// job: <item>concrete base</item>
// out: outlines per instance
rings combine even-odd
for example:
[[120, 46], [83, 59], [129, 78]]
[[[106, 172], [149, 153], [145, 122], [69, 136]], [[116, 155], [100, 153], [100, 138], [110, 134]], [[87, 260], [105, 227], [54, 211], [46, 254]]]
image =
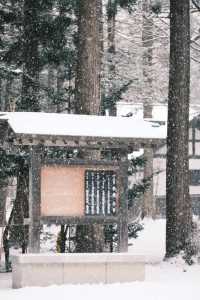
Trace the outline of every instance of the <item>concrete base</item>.
[[8, 273], [0, 273], [0, 291], [8, 289], [10, 289], [12, 285], [12, 278], [11, 278], [12, 276], [10, 272]]
[[56, 254], [52, 255], [38, 254], [34, 254], [18, 255], [13, 257], [12, 288], [20, 288], [28, 286], [46, 286], [55, 284], [59, 285], [66, 284], [103, 283], [125, 282], [142, 281], [145, 279], [145, 258], [141, 256], [136, 256], [131, 254], [119, 253], [114, 254], [100, 253], [89, 254], [83, 253], [85, 254]]

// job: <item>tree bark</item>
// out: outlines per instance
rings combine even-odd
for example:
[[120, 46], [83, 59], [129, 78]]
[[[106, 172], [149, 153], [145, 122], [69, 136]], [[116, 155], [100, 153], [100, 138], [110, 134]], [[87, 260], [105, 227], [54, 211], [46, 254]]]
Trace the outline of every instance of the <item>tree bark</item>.
[[8, 223], [5, 228], [3, 234], [3, 245], [5, 257], [5, 266], [6, 272], [9, 272], [10, 270], [10, 252], [9, 237], [9, 233], [10, 227], [13, 217], [14, 210], [13, 207], [11, 213], [9, 217]]
[[60, 230], [57, 241], [57, 252], [61, 253], [65, 253], [66, 251], [66, 245], [67, 235], [67, 231], [71, 229], [70, 228], [68, 225], [61, 225], [60, 228]]
[[39, 102], [39, 53], [38, 48], [39, 44], [38, 29], [37, 27], [39, 23], [38, 16], [39, 12], [38, 11], [38, 7], [37, 1], [31, 0], [25, 0], [24, 3], [23, 32], [23, 38], [24, 42], [23, 47], [23, 55], [24, 63], [23, 67], [22, 86], [22, 92], [20, 105], [18, 110], [25, 111], [40, 111]]
[[147, 117], [151, 117], [151, 108], [149, 109], [148, 106], [152, 106], [153, 92], [152, 86], [153, 76], [152, 64], [153, 62], [153, 18], [151, 13], [150, 6], [151, 1], [149, 0], [143, 0], [142, 7], [143, 20], [142, 29], [142, 43], [143, 51], [142, 60], [143, 82], [143, 89], [144, 105], [145, 109], [150, 111], [149, 112], [149, 116], [145, 116]]
[[5, 93], [5, 97], [2, 109], [4, 110], [2, 111], [13, 111], [11, 110], [12, 104], [12, 93], [13, 79], [12, 77], [8, 72], [6, 80]]
[[167, 220], [166, 231], [166, 257], [171, 257], [183, 250], [188, 254], [191, 250], [191, 238], [192, 222], [191, 203], [189, 194], [188, 149], [189, 121], [190, 78], [190, 0], [184, 0], [180, 1], [170, 0], [170, 59], [169, 82], [168, 119], [167, 154], [166, 199], [166, 216]]
[[3, 111], [3, 81], [1, 77], [0, 78], [0, 111]]
[[17, 186], [16, 197], [13, 206], [13, 221], [14, 225], [11, 230], [11, 235], [13, 235], [13, 238], [22, 249], [22, 253], [25, 253], [27, 251], [28, 239], [28, 226], [24, 226], [24, 219], [29, 217], [28, 193], [29, 181], [29, 173], [28, 166], [25, 165], [25, 162], [23, 158], [19, 163], [19, 169], [17, 179]]
[[[57, 68], [57, 93], [58, 101], [56, 107], [57, 113], [61, 113], [66, 105], [67, 104], [63, 102], [65, 92], [64, 89], [65, 73], [65, 69], [64, 62], [61, 60], [58, 65]], [[63, 9], [63, 8], [62, 4], [59, 8], [59, 17], [62, 18], [65, 16], [65, 13]]]
[[0, 182], [0, 193], [1, 191], [0, 196], [0, 227], [3, 226], [1, 227], [5, 226], [6, 222], [6, 215], [5, 217], [6, 209], [6, 201], [8, 193], [8, 181], [4, 179], [1, 179]]
[[64, 80], [65, 74], [64, 76], [65, 71], [64, 69], [64, 65], [61, 64], [63, 63], [60, 63], [57, 69], [57, 92], [58, 102], [56, 106], [56, 111], [57, 113], [61, 113], [62, 112], [64, 107], [64, 102], [63, 104], [62, 100], [64, 96]]
[[99, 9], [97, 9], [98, 0], [86, 0], [88, 1], [79, 0], [78, 3], [79, 7], [78, 18], [78, 57], [76, 83], [76, 112], [82, 114], [95, 114], [95, 115], [100, 113], [100, 87], [101, 65], [101, 59], [99, 37]]
[[50, 112], [54, 111], [54, 108], [52, 102], [52, 97], [54, 90], [54, 84], [55, 78], [54, 73], [55, 69], [53, 65], [51, 64], [49, 64], [48, 67], [48, 76], [47, 80], [48, 90], [48, 102], [47, 106], [48, 108], [48, 112]]
[[[108, 9], [107, 17], [107, 21], [108, 41], [108, 85], [109, 83], [108, 90], [108, 96], [112, 96], [114, 89], [115, 91], [114, 80], [116, 76], [116, 70], [115, 66], [114, 57], [116, 53], [115, 39], [116, 11], [113, 11], [112, 4], [112, 0], [108, 0], [108, 4], [107, 11]], [[109, 115], [114, 116], [116, 116], [116, 103], [111, 102], [113, 103], [110, 103]]]
[[[78, 14], [78, 49], [77, 70], [75, 86], [76, 90], [76, 98], [75, 105], [76, 113], [83, 114], [91, 114], [96, 115], [100, 114], [101, 98], [100, 86], [101, 70], [101, 50], [100, 35], [101, 37], [100, 27], [101, 18], [100, 11], [99, 0], [86, 0], [88, 1], [78, 0], [79, 9]], [[76, 247], [76, 252], [102, 252], [104, 239], [103, 232], [103, 226], [95, 224], [90, 226], [88, 225], [77, 226]], [[98, 157], [99, 153], [95, 152], [84, 151], [84, 157], [94, 158], [93, 159]]]
[[[153, 87], [152, 89], [153, 73], [152, 65], [153, 57], [153, 19], [151, 15], [150, 6], [150, 0], [143, 0], [142, 6], [143, 12], [142, 40], [143, 50], [142, 62], [143, 80], [143, 95], [144, 99], [143, 108], [143, 118], [152, 118], [153, 100]], [[154, 217], [155, 209], [154, 197], [153, 192], [153, 149], [149, 147], [144, 149], [144, 156], [146, 163], [144, 167], [144, 178], [149, 178], [150, 182], [149, 188], [145, 192], [143, 196], [143, 200], [142, 215], [144, 217], [150, 217], [150, 218]]]

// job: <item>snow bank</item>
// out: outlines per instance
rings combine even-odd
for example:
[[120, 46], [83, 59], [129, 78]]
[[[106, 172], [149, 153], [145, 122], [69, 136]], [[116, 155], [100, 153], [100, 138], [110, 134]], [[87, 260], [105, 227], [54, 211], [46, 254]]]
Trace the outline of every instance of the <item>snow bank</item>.
[[129, 252], [134, 253], [132, 254], [138, 255], [138, 254], [146, 256], [146, 261], [150, 263], [156, 263], [161, 262], [165, 254], [165, 225], [166, 223], [164, 219], [155, 220], [155, 221], [151, 219], [144, 219], [142, 223], [143, 223], [144, 229], [137, 235], [139, 235], [137, 239], [131, 239], [130, 242]]
[[[165, 220], [160, 220], [152, 221], [145, 218], [144, 223], [145, 230], [141, 231], [137, 239], [130, 241], [134, 244], [130, 248], [131, 253], [140, 254], [140, 255], [145, 254], [156, 258], [156, 264], [148, 264], [146, 267], [146, 278], [144, 282], [136, 282], [128, 284], [92, 285], [79, 285], [53, 286], [46, 288], [27, 288], [18, 290], [4, 289], [0, 289], [0, 299], [5, 300], [41, 300], [45, 299], [52, 300], [58, 299], [89, 300], [108, 300], [112, 299], [119, 300], [123, 299], [150, 300], [186, 300], [190, 299], [195, 300], [200, 300], [200, 287], [199, 283], [200, 273], [200, 267], [198, 264], [191, 266], [187, 266], [181, 258], [177, 258], [169, 262], [162, 262], [161, 259], [164, 255], [165, 243]], [[1, 286], [1, 273], [0, 276], [0, 288]]]
[[36, 299], [41, 300], [45, 299], [52, 300], [58, 299], [89, 300], [103, 300], [112, 299], [119, 300], [124, 299], [153, 300], [186, 300], [190, 299], [195, 300], [199, 300], [200, 291], [200, 287], [198, 283], [200, 272], [199, 266], [198, 268], [191, 268], [191, 272], [184, 272], [178, 269], [177, 271], [172, 265], [171, 272], [169, 267], [166, 263], [162, 270], [162, 274], [165, 273], [164, 277], [160, 276], [159, 267], [150, 267], [150, 272], [153, 278], [157, 275], [156, 281], [154, 280], [143, 282], [137, 282], [129, 284], [98, 285], [82, 285], [75, 286], [71, 285], [63, 286], [53, 286], [46, 288], [27, 288], [19, 290], [6, 290], [0, 291], [0, 298], [3, 300], [34, 300]]

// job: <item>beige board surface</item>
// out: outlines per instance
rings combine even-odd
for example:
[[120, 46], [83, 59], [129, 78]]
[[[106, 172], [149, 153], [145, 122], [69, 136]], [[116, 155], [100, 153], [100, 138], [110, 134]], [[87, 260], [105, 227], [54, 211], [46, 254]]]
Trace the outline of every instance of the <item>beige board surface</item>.
[[[52, 166], [43, 166], [41, 169], [41, 216], [65, 216], [74, 217], [76, 216], [81, 217], [85, 215], [85, 170], [112, 170], [117, 171], [118, 167], [98, 165], [98, 166], [89, 165], [77, 166], [69, 165], [71, 166], [64, 166], [54, 165]], [[118, 208], [119, 195], [117, 190], [117, 206]]]
[[41, 170], [41, 216], [84, 216], [84, 176], [85, 168], [79, 167], [48, 166], [44, 166]]

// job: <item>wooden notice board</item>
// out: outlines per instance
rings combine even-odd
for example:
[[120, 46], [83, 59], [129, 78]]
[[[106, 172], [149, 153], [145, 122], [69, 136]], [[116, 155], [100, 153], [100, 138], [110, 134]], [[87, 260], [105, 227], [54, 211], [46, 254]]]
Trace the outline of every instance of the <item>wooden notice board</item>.
[[73, 166], [74, 167], [60, 166], [43, 166], [41, 169], [41, 216], [84, 216], [84, 168]]
[[41, 216], [57, 216], [82, 217], [86, 215], [115, 215], [118, 203], [118, 193], [116, 189], [116, 176], [115, 171], [110, 167], [79, 165], [72, 165], [68, 166], [58, 165], [50, 165], [46, 166], [42, 166], [41, 171]]

